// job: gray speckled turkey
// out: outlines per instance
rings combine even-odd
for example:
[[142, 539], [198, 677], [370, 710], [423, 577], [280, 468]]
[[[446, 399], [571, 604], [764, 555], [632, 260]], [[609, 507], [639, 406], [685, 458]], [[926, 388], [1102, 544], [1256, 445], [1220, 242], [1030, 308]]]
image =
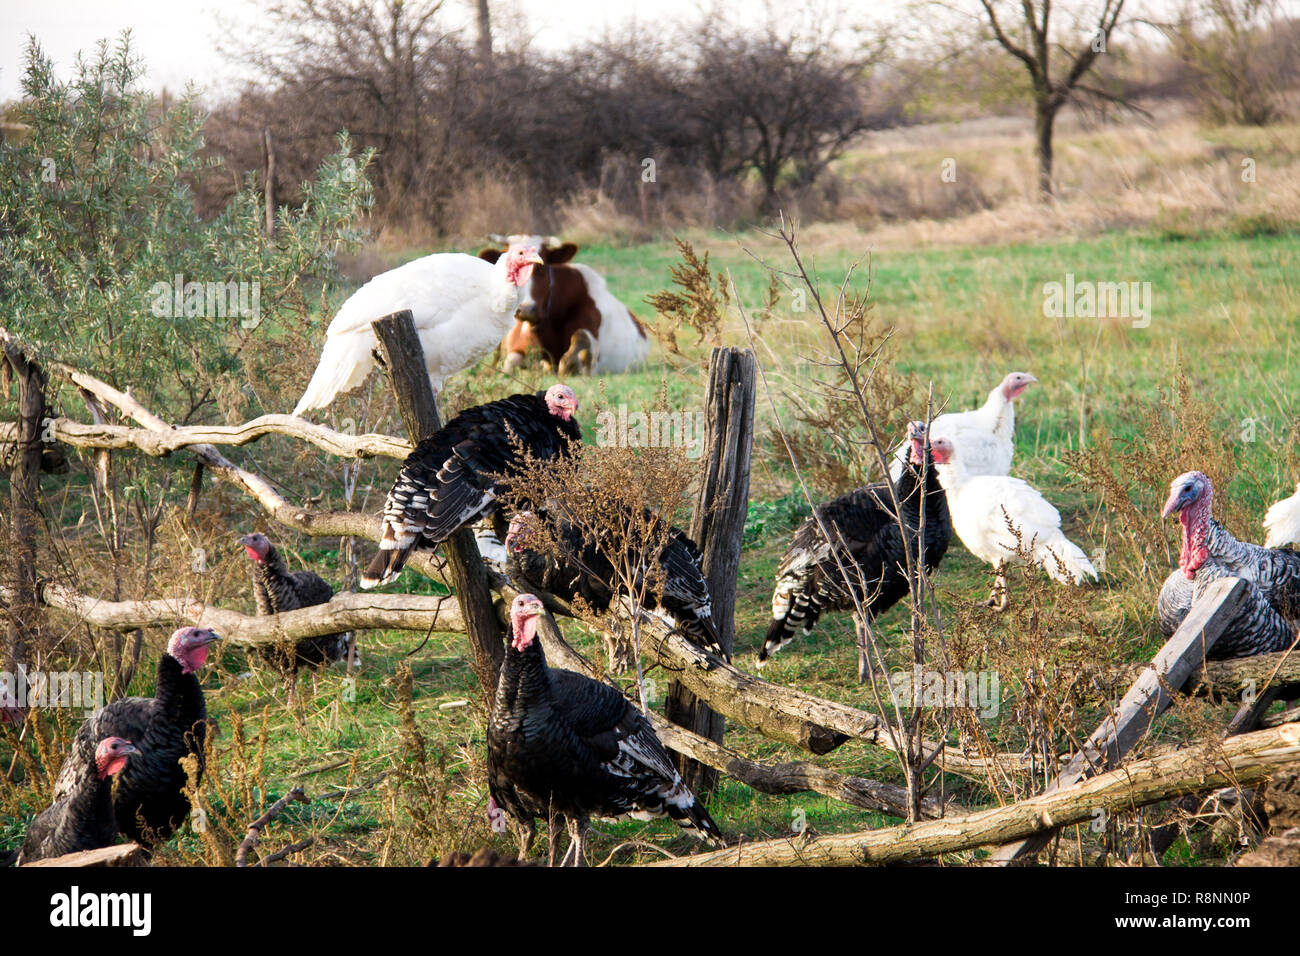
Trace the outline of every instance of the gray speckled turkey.
[[1206, 655], [1212, 658], [1244, 657], [1281, 650], [1290, 645], [1294, 637], [1294, 625], [1300, 606], [1300, 555], [1288, 549], [1269, 549], [1237, 540], [1212, 517], [1213, 490], [1209, 477], [1193, 470], [1174, 479], [1162, 516], [1177, 514], [1183, 530], [1178, 568], [1169, 575], [1159, 593], [1156, 613], [1162, 634], [1171, 636], [1208, 585], [1215, 580], [1239, 576], [1251, 585], [1242, 608]]
[[[251, 562], [254, 594], [258, 614], [266, 616], [328, 603], [334, 595], [332, 587], [316, 573], [309, 570], [289, 571], [282, 556], [265, 535], [254, 533], [238, 539]], [[283, 672], [295, 671], [300, 666], [318, 666], [346, 660], [350, 634], [345, 632], [304, 638], [294, 643], [292, 649], [275, 645], [254, 645], [257, 655]]]

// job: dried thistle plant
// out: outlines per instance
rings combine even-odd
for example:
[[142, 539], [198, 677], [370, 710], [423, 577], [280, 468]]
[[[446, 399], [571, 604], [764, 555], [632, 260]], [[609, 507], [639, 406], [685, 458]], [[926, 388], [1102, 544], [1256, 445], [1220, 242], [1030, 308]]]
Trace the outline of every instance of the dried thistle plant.
[[692, 329], [698, 334], [695, 346], [707, 341], [716, 346], [721, 343], [722, 329], [731, 298], [725, 274], [711, 272], [708, 252], [700, 258], [689, 241], [676, 237], [676, 244], [683, 261], [670, 267], [673, 283], [683, 291], [666, 290], [646, 296], [645, 300], [661, 317], [652, 329], [665, 352], [677, 356], [683, 356], [677, 337], [683, 326]]
[[679, 445], [633, 446], [618, 444], [607, 446], [580, 445], [568, 457], [541, 462], [520, 448], [521, 465], [507, 477], [509, 487], [501, 497], [508, 512], [541, 511], [548, 520], [536, 522], [529, 539], [530, 548], [573, 566], [583, 567], [583, 547], [595, 546], [614, 571], [609, 589], [620, 597], [604, 614], [580, 605], [573, 610], [605, 635], [610, 671], [619, 672], [635, 661], [644, 706], [646, 694], [640, 659], [642, 612], [650, 612], [658, 605], [665, 584], [659, 558], [671, 538], [673, 524], [689, 494], [696, 470]]

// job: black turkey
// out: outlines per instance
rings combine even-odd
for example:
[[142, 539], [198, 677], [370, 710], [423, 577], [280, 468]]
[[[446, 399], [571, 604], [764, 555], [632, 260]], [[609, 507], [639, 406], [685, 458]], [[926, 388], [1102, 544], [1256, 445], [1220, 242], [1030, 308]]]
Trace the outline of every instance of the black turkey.
[[[254, 533], [238, 539], [252, 563], [253, 589], [258, 615], [268, 616], [327, 603], [332, 599], [334, 592], [330, 585], [316, 573], [309, 570], [289, 571], [282, 556], [265, 535]], [[300, 666], [316, 667], [346, 660], [351, 635], [347, 632], [303, 638], [291, 647], [254, 645], [257, 655], [283, 672], [294, 672]]]
[[1173, 482], [1161, 516], [1177, 514], [1183, 531], [1178, 567], [1165, 580], [1157, 600], [1157, 617], [1163, 635], [1171, 636], [1209, 584], [1222, 578], [1239, 577], [1251, 585], [1245, 603], [1206, 655], [1215, 659], [1250, 656], [1286, 649], [1294, 639], [1292, 623], [1300, 611], [1300, 555], [1290, 550], [1262, 547], [1237, 540], [1212, 517], [1213, 488], [1207, 475], [1193, 471], [1179, 476]]
[[[620, 565], [626, 572], [620, 576], [603, 541], [591, 539], [555, 510], [540, 508], [534, 512], [520, 512], [511, 521], [506, 539], [508, 573], [522, 588], [545, 591], [572, 603], [578, 598], [598, 614], [608, 610], [615, 594], [640, 596], [648, 608], [695, 643], [719, 657], [728, 658], [719, 643], [708, 587], [702, 569], [702, 554], [690, 538], [646, 509], [638, 522], [629, 508], [628, 526], [647, 529], [647, 547], [657, 550], [655, 574], [642, 576], [628, 587], [626, 571], [640, 566], [642, 555], [630, 545]], [[550, 534], [543, 534], [538, 523], [545, 523]]]
[[368, 588], [393, 582], [417, 545], [434, 547], [465, 525], [496, 510], [497, 476], [507, 473], [520, 464], [519, 449], [542, 461], [568, 454], [571, 443], [581, 440], [581, 429], [573, 417], [579, 405], [572, 389], [557, 383], [544, 393], [520, 394], [465, 410], [417, 447], [407, 458], [386, 500], [381, 548], [361, 577], [361, 587]]
[[72, 780], [71, 788], [32, 821], [17, 857], [17, 865], [112, 845], [117, 841], [118, 827], [114, 812], [112, 793], [113, 777], [126, 767], [130, 756], [140, 751], [128, 740], [112, 735], [96, 742], [78, 735], [66, 765]]
[[[549, 668], [537, 637], [538, 617], [545, 611], [541, 600], [532, 594], [520, 594], [510, 608], [513, 634], [501, 669], [488, 730], [489, 816], [499, 829], [506, 813], [519, 824], [521, 852], [526, 851], [535, 833], [535, 819], [555, 813], [565, 818], [571, 842], [562, 864], [585, 865], [585, 840], [589, 817], [648, 819], [667, 816], [702, 836], [720, 841], [721, 833], [707, 811], [683, 782], [646, 717], [613, 687], [572, 672]], [[557, 827], [548, 828], [552, 861], [558, 836]]]
[[[909, 592], [904, 538], [894, 514], [888, 484], [879, 482], [854, 490], [818, 508], [797, 531], [778, 568], [772, 602], [772, 619], [757, 660], [760, 667], [780, 648], [794, 639], [797, 631], [808, 634], [825, 611], [855, 609], [854, 594], [863, 605], [869, 619], [883, 613]], [[927, 572], [935, 570], [946, 553], [953, 531], [947, 502], [927, 446], [925, 422], [911, 422], [908, 429], [909, 456], [893, 488], [909, 532], [906, 545], [915, 561], [922, 516], [924, 520], [923, 562]], [[823, 524], [839, 545], [833, 549], [822, 529]]]
[[[158, 665], [154, 698], [130, 697], [117, 700], [83, 723], [74, 740], [74, 748], [112, 735], [132, 740], [141, 753], [121, 772], [113, 802], [119, 830], [130, 840], [146, 847], [166, 841], [190, 813], [190, 802], [185, 792], [186, 774], [179, 761], [191, 753], [197, 757], [200, 779], [204, 768], [204, 743], [207, 729], [206, 702], [195, 673], [205, 665], [210, 645], [220, 638], [210, 629], [187, 627], [174, 632]], [[71, 757], [62, 767], [54, 789], [56, 798], [70, 792], [77, 781], [77, 764]]]

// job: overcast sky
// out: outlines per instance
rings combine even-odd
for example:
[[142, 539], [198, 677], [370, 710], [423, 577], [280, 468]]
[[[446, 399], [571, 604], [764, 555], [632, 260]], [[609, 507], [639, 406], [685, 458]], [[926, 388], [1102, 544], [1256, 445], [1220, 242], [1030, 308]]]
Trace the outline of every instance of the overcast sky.
[[[225, 62], [215, 47], [233, 31], [223, 27], [223, 20], [243, 25], [251, 32], [256, 30], [258, 3], [249, 0], [0, 0], [0, 100], [16, 98], [20, 91], [23, 57], [28, 33], [35, 35], [55, 64], [59, 77], [68, 77], [78, 50], [91, 51], [98, 38], [115, 37], [125, 28], [131, 27], [137, 52], [145, 59], [149, 86], [179, 89], [191, 79], [212, 93], [239, 76], [239, 65]], [[551, 49], [565, 45], [575, 34], [594, 36], [631, 18], [650, 23], [690, 18], [700, 9], [701, 0], [543, 0], [542, 4], [522, 0], [492, 0], [494, 20], [520, 16], [519, 10], [527, 10], [527, 28], [535, 43]], [[472, 24], [473, 0], [444, 0], [449, 17]], [[727, 0], [732, 12], [750, 7], [761, 10], [768, 0]]]

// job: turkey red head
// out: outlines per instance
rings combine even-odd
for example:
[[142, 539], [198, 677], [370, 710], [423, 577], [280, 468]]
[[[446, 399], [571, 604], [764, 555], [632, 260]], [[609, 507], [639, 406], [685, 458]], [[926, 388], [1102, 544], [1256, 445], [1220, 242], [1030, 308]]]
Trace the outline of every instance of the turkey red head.
[[522, 287], [530, 283], [534, 267], [544, 263], [536, 247], [532, 245], [520, 244], [511, 244], [499, 261], [504, 264], [507, 279], [515, 286]]
[[1213, 489], [1209, 478], [1203, 472], [1194, 471], [1181, 474], [1171, 483], [1169, 495], [1161, 513], [1163, 518], [1177, 513], [1182, 527], [1182, 539], [1179, 564], [1187, 578], [1191, 579], [1208, 557], [1208, 547], [1206, 540], [1211, 512]]
[[129, 741], [120, 737], [109, 737], [100, 741], [96, 748], [95, 757], [97, 772], [100, 779], [105, 779], [118, 773], [125, 767], [129, 756], [141, 752]]
[[189, 674], [198, 671], [205, 665], [209, 650], [209, 645], [222, 638], [209, 628], [187, 627], [176, 630], [168, 641], [167, 652], [181, 664], [183, 673]]
[[949, 439], [942, 437], [937, 437], [932, 440], [930, 444], [931, 455], [935, 464], [942, 465], [951, 464], [954, 452], [954, 448], [953, 443]]
[[1011, 401], [1018, 397], [1029, 385], [1038, 381], [1036, 377], [1026, 372], [1012, 372], [1005, 377], [1000, 387], [1003, 395], [1007, 401]]
[[264, 563], [272, 546], [268, 538], [260, 533], [253, 533], [240, 538], [238, 543], [243, 546], [249, 558], [257, 563]]
[[545, 399], [550, 413], [557, 416], [566, 421], [570, 421], [578, 409], [578, 401], [572, 389], [562, 384], [555, 384], [549, 388], [545, 394]]
[[538, 618], [545, 610], [543, 602], [533, 594], [520, 594], [514, 600], [511, 607], [511, 617], [513, 632], [512, 646], [518, 651], [523, 652], [533, 644], [537, 635]]
[[925, 459], [926, 422], [917, 420], [908, 424], [907, 436], [910, 446], [909, 458], [912, 464], [917, 467], [923, 467]]
[[508, 552], [517, 553], [523, 551], [527, 546], [528, 537], [532, 529], [534, 518], [533, 512], [528, 511], [521, 511], [514, 515], [510, 522], [504, 544]]

